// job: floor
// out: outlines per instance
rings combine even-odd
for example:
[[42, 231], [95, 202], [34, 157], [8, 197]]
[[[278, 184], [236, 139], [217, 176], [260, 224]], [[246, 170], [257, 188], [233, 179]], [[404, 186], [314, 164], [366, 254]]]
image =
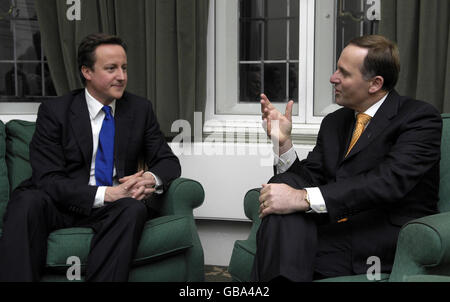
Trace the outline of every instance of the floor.
[[231, 276], [228, 271], [226, 267], [222, 266], [218, 266], [206, 265], [205, 268], [205, 281], [208, 282], [230, 282], [232, 281]]

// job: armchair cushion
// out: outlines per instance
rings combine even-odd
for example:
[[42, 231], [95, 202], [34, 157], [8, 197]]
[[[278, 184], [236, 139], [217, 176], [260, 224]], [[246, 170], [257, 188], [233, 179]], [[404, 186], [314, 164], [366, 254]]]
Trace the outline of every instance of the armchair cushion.
[[[190, 224], [189, 218], [181, 215], [173, 215], [156, 218], [147, 222], [144, 229], [133, 264], [138, 265], [151, 262], [154, 260], [173, 255], [193, 246]], [[93, 232], [91, 228], [68, 228], [55, 231], [50, 234], [48, 241], [47, 266], [47, 270], [52, 271], [65, 271], [71, 266], [65, 262], [71, 256], [76, 256], [80, 258], [82, 268], [86, 264]]]

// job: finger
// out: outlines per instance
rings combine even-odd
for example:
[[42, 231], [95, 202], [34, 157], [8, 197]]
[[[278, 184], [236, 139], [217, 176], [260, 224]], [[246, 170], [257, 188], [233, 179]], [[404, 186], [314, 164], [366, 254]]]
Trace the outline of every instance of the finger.
[[259, 216], [261, 218], [259, 219], [263, 219], [266, 216], [270, 214], [271, 214], [271, 211], [268, 206], [267, 208], [263, 209]]
[[147, 188], [144, 190], [144, 194], [146, 195], [150, 195], [156, 191], [156, 189], [154, 188]]
[[143, 175], [144, 171], [142, 170], [132, 175], [126, 176], [119, 179], [120, 184], [121, 183], [124, 183], [131, 179], [131, 178], [140, 177]]
[[150, 197], [155, 191], [155, 189], [154, 188], [150, 188], [148, 189], [144, 189], [142, 193], [140, 194], [136, 194], [134, 198], [138, 200], [140, 200]]
[[264, 102], [264, 107], [269, 108], [267, 109], [272, 109], [273, 107], [273, 106], [265, 94], [261, 94], [261, 100], [263, 104]]
[[135, 185], [138, 181], [136, 178], [132, 178], [130, 179], [121, 185], [124, 189], [128, 191], [132, 190]]
[[271, 136], [271, 119], [267, 119], [267, 128], [266, 132], [269, 137]]
[[286, 107], [285, 116], [289, 121], [292, 121], [292, 108], [293, 110], [294, 101], [290, 100], [292, 101], [289, 101]]
[[129, 180], [130, 178], [130, 176], [127, 176], [119, 179], [119, 183], [123, 183]]
[[142, 186], [147, 188], [154, 187], [156, 183], [155, 182], [154, 180], [146, 179], [142, 180], [141, 180], [137, 182], [136, 187], [140, 187]]
[[140, 188], [136, 190], [136, 192], [132, 194], [132, 198], [138, 199], [139, 196], [140, 198], [140, 195], [143, 195], [145, 189], [144, 187], [140, 187]]
[[262, 213], [264, 209], [264, 207], [262, 203], [261, 202], [259, 209], [259, 214], [263, 214]]
[[264, 194], [270, 189], [270, 185], [268, 184], [262, 184], [262, 187], [260, 191], [260, 194]]

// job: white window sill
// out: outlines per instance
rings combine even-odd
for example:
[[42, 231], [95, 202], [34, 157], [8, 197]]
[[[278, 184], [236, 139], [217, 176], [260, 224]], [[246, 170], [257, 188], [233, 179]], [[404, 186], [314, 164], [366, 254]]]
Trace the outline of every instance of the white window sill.
[[[203, 128], [203, 138], [214, 136], [215, 137], [222, 138], [227, 142], [254, 142], [265, 142], [266, 136], [260, 117], [252, 116], [215, 116], [215, 119], [206, 121]], [[294, 120], [292, 130], [292, 136], [294, 145], [315, 145], [320, 126], [320, 124], [310, 124], [296, 123]]]

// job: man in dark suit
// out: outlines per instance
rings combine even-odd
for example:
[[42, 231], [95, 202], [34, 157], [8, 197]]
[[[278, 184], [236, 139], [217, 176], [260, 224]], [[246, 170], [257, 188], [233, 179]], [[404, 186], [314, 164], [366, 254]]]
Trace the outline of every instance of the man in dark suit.
[[[53, 230], [69, 227], [92, 227], [94, 234], [87, 262], [86, 281], [126, 281], [149, 212], [143, 200], [165, 191], [172, 180], [180, 176], [181, 170], [178, 159], [172, 152], [161, 132], [150, 101], [126, 92], [127, 78], [127, 63], [126, 46], [120, 38], [103, 34], [88, 35], [81, 43], [78, 52], [78, 65], [86, 89], [74, 91], [64, 96], [43, 102], [39, 109], [34, 136], [30, 145], [30, 159], [33, 176], [13, 192], [4, 221], [3, 236], [0, 242], [0, 281], [38, 281], [43, 272], [46, 260], [47, 237]], [[149, 171], [138, 171], [138, 161], [143, 160]]]
[[[323, 278], [368, 273], [368, 257], [377, 256], [381, 265], [380, 273], [391, 272], [398, 234], [401, 226], [410, 220], [437, 212], [441, 131], [442, 123], [439, 113], [431, 105], [399, 95], [394, 89], [400, 69], [398, 49], [394, 44], [380, 35], [355, 38], [341, 53], [336, 72], [329, 79], [335, 88], [336, 103], [344, 107], [323, 118], [315, 147], [303, 162], [298, 159], [291, 140], [292, 119], [292, 101], [288, 103], [285, 115], [275, 109], [266, 96], [262, 95], [262, 116], [267, 125], [267, 133], [279, 142], [279, 151], [275, 168], [277, 173], [268, 184], [263, 185], [260, 196], [260, 215], [262, 220], [257, 237], [257, 250], [253, 271], [253, 279], [261, 281], [277, 280], [306, 281]], [[279, 127], [273, 127], [275, 120]]]

